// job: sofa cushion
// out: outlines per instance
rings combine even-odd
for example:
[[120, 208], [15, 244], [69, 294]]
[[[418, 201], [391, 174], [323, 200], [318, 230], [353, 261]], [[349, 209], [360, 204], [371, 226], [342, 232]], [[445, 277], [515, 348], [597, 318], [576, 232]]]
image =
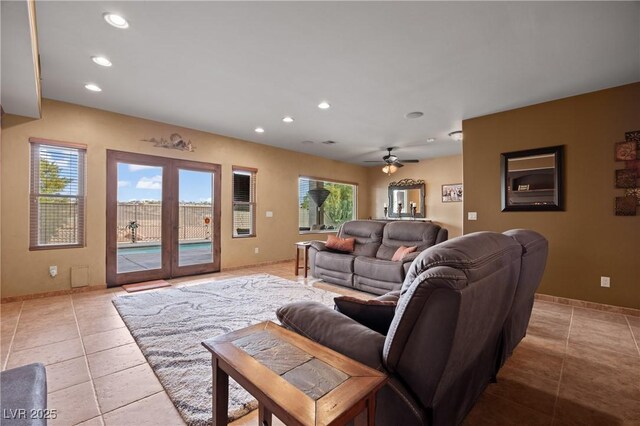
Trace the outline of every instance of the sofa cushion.
[[358, 220], [346, 222], [342, 225], [338, 233], [338, 237], [345, 238], [355, 238], [355, 245], [353, 253], [357, 256], [363, 256], [374, 257], [380, 246], [382, 239], [383, 231], [385, 227], [385, 222], [372, 221], [368, 220]]
[[344, 252], [350, 253], [354, 251], [355, 243], [355, 238], [342, 238], [332, 235], [328, 235], [326, 246], [329, 249]]
[[350, 273], [354, 273], [354, 262], [355, 256], [350, 254], [342, 253], [337, 253], [325, 251], [321, 251], [316, 254], [315, 261], [316, 268], [317, 267], [328, 270]]
[[403, 261], [406, 256], [411, 253], [415, 252], [417, 247], [415, 246], [408, 247], [402, 246], [400, 246], [396, 251], [393, 256], [391, 260], [395, 262]]
[[388, 223], [384, 229], [382, 243], [377, 252], [375, 257], [382, 259], [391, 260], [397, 249], [401, 246], [409, 247], [410, 246], [416, 246], [416, 251], [422, 251], [436, 244], [437, 237], [441, 227], [430, 222], [398, 221]]
[[367, 257], [358, 256], [354, 262], [354, 273], [360, 276], [375, 279], [380, 281], [384, 281], [398, 283], [402, 283], [405, 275], [402, 262], [396, 262]]
[[367, 300], [346, 296], [341, 296], [334, 298], [336, 310], [373, 330], [386, 335], [392, 320], [395, 313], [396, 301], [385, 301], [373, 299]]
[[[47, 408], [47, 390], [46, 371], [44, 365], [40, 363], [35, 363], [7, 370], [0, 373], [0, 401], [0, 407], [3, 413], [1, 424], [6, 425], [25, 425], [34, 426], [47, 424], [46, 416], [35, 416], [31, 413], [43, 413]], [[20, 410], [25, 413], [26, 418], [10, 418], [7, 413], [17, 413], [21, 412]]]

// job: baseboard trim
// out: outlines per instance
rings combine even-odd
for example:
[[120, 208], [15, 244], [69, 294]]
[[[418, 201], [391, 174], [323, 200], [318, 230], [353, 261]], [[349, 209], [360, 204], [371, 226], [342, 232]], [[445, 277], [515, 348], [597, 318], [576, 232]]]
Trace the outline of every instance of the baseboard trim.
[[554, 296], [537, 293], [535, 295], [535, 299], [545, 301], [561, 304], [577, 307], [585, 308], [631, 316], [640, 317], [640, 309], [630, 308], [592, 302], [575, 299]]
[[94, 291], [103, 290], [107, 290], [106, 284], [104, 285], [97, 285], [66, 289], [47, 292], [30, 294], [26, 295], [12, 296], [4, 297], [0, 299], [0, 304], [16, 302], [36, 299], [66, 295], [80, 293], [84, 293]]
[[[0, 304], [16, 302], [42, 298], [59, 296], [107, 289], [106, 283], [103, 285], [95, 285], [77, 288], [72, 288], [47, 292], [15, 296], [4, 297], [0, 299]], [[255, 267], [272, 265], [276, 264], [293, 262], [295, 259], [288, 259], [284, 260], [279, 260], [262, 262], [254, 264], [238, 266], [221, 269], [221, 273], [223, 272], [232, 271]]]

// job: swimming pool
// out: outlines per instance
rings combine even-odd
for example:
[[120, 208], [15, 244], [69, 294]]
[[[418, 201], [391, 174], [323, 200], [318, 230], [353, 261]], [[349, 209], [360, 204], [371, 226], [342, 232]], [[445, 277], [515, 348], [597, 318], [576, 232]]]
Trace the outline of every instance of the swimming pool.
[[[149, 254], [160, 253], [161, 245], [149, 245], [147, 246], [134, 246], [118, 247], [117, 251], [119, 255], [142, 254]], [[179, 251], [181, 252], [193, 250], [205, 250], [210, 251], [212, 243], [210, 242], [199, 242], [195, 243], [180, 243]]]

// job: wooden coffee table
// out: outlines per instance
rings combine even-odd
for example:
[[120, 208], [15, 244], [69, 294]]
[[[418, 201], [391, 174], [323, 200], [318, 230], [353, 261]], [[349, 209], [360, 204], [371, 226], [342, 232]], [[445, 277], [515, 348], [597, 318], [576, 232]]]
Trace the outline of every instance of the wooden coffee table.
[[212, 354], [213, 380], [213, 424], [219, 426], [228, 424], [228, 381], [229, 375], [259, 401], [259, 420], [261, 425], [271, 425], [272, 413], [288, 425], [343, 425], [352, 419], [361, 424], [366, 417], [368, 425], [373, 425], [375, 418], [375, 399], [377, 391], [386, 383], [386, 375], [273, 323], [268, 321], [201, 342]]

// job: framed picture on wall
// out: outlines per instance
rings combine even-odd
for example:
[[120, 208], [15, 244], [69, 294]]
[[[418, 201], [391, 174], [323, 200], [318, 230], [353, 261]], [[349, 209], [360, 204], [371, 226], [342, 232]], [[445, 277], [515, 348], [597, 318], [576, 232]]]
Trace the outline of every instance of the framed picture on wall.
[[456, 184], [448, 184], [442, 185], [442, 203], [453, 202], [461, 202], [463, 199], [463, 185], [460, 183]]

